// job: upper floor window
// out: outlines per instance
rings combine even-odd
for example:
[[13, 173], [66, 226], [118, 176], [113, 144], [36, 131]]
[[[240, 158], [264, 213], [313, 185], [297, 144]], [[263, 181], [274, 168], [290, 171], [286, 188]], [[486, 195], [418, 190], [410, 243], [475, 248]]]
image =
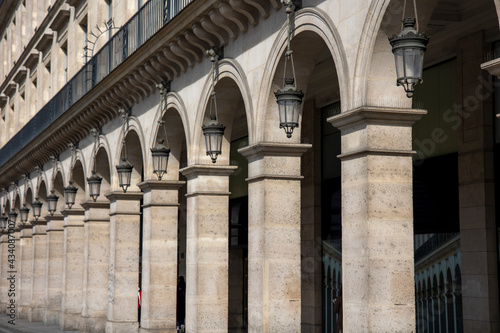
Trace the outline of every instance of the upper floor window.
[[63, 44], [65, 45], [60, 46], [63, 54], [63, 60], [64, 78], [64, 83], [66, 83], [68, 79], [68, 57], [67, 46], [67, 42]]
[[113, 4], [112, 0], [105, 0], [106, 4], [106, 22], [108, 30], [108, 38], [109, 40], [112, 36], [112, 30], [111, 30], [113, 14]]

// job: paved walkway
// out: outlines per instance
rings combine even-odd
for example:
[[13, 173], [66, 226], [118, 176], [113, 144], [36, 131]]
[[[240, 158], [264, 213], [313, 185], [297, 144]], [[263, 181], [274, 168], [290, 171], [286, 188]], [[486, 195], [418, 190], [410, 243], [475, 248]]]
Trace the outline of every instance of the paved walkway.
[[26, 319], [16, 319], [15, 325], [10, 324], [7, 322], [11, 319], [7, 315], [3, 314], [0, 314], [0, 333], [56, 333], [63, 332], [67, 333], [76, 332], [80, 331], [61, 331], [58, 326], [45, 326], [40, 322], [30, 322]]

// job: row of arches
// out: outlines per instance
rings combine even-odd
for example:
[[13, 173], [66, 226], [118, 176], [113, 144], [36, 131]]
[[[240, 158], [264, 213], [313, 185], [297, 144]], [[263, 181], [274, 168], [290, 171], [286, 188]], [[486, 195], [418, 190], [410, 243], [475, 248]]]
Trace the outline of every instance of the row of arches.
[[[416, 317], [417, 329], [418, 332], [451, 332], [456, 333], [463, 332], [462, 287], [461, 265], [460, 250], [455, 248], [454, 250], [444, 249], [441, 253], [448, 252], [439, 260], [434, 262], [431, 267], [427, 267], [416, 272], [415, 281]], [[459, 242], [457, 237], [454, 242]]]

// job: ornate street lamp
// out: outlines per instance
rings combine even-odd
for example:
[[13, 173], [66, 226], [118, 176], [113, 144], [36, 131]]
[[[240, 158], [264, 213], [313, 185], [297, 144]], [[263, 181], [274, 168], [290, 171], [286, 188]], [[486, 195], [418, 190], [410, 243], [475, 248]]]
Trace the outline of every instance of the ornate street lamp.
[[8, 213], [8, 220], [13, 222], [13, 224], [15, 224], [17, 219], [18, 214], [14, 211], [12, 211]]
[[4, 230], [8, 227], [7, 226], [8, 217], [4, 215], [1, 215], [0, 218], [0, 227], [2, 231], [6, 231]]
[[202, 130], [205, 137], [206, 151], [206, 155], [210, 157], [213, 163], [216, 163], [217, 157], [221, 154], [223, 138], [225, 126], [217, 121], [217, 106], [216, 102], [215, 81], [215, 64], [217, 53], [214, 47], [213, 49], [207, 50], [207, 55], [211, 56], [212, 68], [212, 90], [210, 98], [210, 119], [207, 124], [202, 126]]
[[[293, 10], [292, 8], [294, 4], [292, 0], [282, 0], [282, 2], [286, 7], [288, 32], [287, 37], [287, 50], [285, 53], [284, 76], [283, 80], [284, 84], [283, 88], [275, 92], [275, 96], [277, 101], [279, 114], [280, 128], [284, 129], [288, 138], [291, 138], [294, 128], [299, 127], [300, 106], [304, 95], [302, 91], [297, 89], [296, 78], [293, 60], [293, 52], [291, 49], [291, 22], [290, 17]], [[292, 77], [287, 77], [287, 63], [291, 62], [292, 73]]]
[[71, 206], [75, 204], [76, 195], [78, 190], [78, 188], [73, 185], [73, 180], [71, 180], [68, 186], [64, 188], [64, 193], [65, 201], [69, 208], [70, 209], [73, 207]]
[[29, 213], [30, 209], [23, 205], [24, 206], [19, 209], [20, 213], [20, 220], [23, 225], [28, 221]]
[[[171, 150], [168, 147], [168, 141], [166, 141], [166, 145], [164, 144], [165, 140], [158, 138], [157, 143], [154, 148], [151, 148], [152, 159], [154, 172], [157, 176], [160, 181], [165, 173], [167, 173], [167, 168], [169, 156]], [[165, 125], [165, 121], [158, 121], [159, 126], [163, 127], [164, 129], [165, 138], [167, 138], [167, 135]]]
[[56, 174], [57, 158], [54, 156], [52, 156], [53, 165], [52, 176], [52, 187], [51, 192], [47, 197], [46, 202], [47, 200], [48, 210], [51, 215], [55, 214], [54, 213], [57, 209], [57, 203], [59, 198], [55, 193], [55, 188], [54, 190]]
[[43, 203], [38, 200], [38, 198], [35, 198], [35, 200], [32, 204], [33, 215], [36, 221], [41, 215], [41, 210]]
[[50, 193], [47, 197], [46, 202], [47, 200], [48, 210], [51, 215], [53, 215], [54, 213], [57, 209], [58, 196], [56, 196], [54, 192], [55, 192], [53, 188]]
[[91, 176], [87, 178], [87, 180], [89, 187], [89, 195], [93, 200], [95, 202], [100, 194], [100, 190], [102, 181], [102, 178], [97, 175], [96, 170], [96, 164], [97, 164], [96, 160], [98, 143], [99, 137], [97, 129], [93, 128], [92, 130], [94, 137], [93, 157], [94, 159], [92, 174]]
[[71, 143], [67, 145], [70, 147], [71, 151], [70, 177], [70, 178], [68, 186], [64, 188], [64, 193], [65, 201], [70, 210], [75, 203], [76, 196], [78, 189], [78, 188], [73, 185], [74, 181], [73, 180], [73, 172], [75, 156], [75, 146]]
[[405, 0], [403, 12], [402, 30], [398, 35], [394, 35], [389, 39], [395, 59], [397, 78], [397, 85], [402, 86], [405, 90], [408, 98], [412, 97], [416, 85], [423, 82], [422, 77], [424, 54], [426, 50], [426, 46], [429, 40], [425, 33], [418, 33], [418, 18], [416, 4], [416, 0], [413, 1], [414, 5], [415, 18], [404, 18], [406, 6], [406, 0]]
[[126, 192], [131, 183], [131, 176], [133, 168], [133, 165], [130, 164], [127, 159], [126, 144], [126, 138], [125, 140], [127, 126], [128, 122], [128, 112], [123, 109], [118, 110], [122, 114], [123, 122], [123, 133], [122, 150], [121, 163], [116, 167], [118, 174], [119, 186], [122, 187], [123, 191]]
[[102, 178], [97, 175], [95, 170], [93, 170], [92, 173], [91, 177], [88, 177], [87, 180], [89, 187], [89, 196], [92, 198], [94, 202], [96, 201], [100, 194], [100, 189], [102, 181]]

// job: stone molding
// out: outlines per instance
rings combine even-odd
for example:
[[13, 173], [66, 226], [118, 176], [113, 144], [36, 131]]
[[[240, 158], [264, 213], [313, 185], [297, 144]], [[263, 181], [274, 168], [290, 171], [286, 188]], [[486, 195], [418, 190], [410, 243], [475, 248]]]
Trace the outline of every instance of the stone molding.
[[119, 201], [117, 200], [124, 201], [133, 201], [142, 199], [143, 195], [142, 192], [129, 191], [129, 192], [118, 191], [114, 191], [106, 194], [104, 195], [111, 201], [109, 202]]
[[177, 190], [181, 187], [186, 183], [185, 181], [169, 180], [162, 181], [154, 180], [149, 180], [137, 184], [137, 185], [140, 189], [144, 191], [153, 190]]
[[37, 220], [32, 220], [31, 223], [33, 227], [36, 226], [46, 226], [47, 222], [48, 221], [42, 218], [41, 220], [40, 218]]
[[229, 165], [224, 166], [212, 165], [192, 165], [179, 170], [180, 172], [190, 180], [195, 178], [201, 175], [212, 176], [228, 176], [232, 174], [238, 167]]
[[71, 216], [75, 216], [84, 215], [85, 211], [85, 209], [75, 208], [71, 208], [73, 209], [66, 209], [61, 211], [61, 213], [64, 217]]
[[60, 232], [64, 231], [64, 216], [61, 214], [56, 214], [52, 216], [47, 216], [45, 217], [47, 221], [47, 227], [46, 231], [49, 232]]
[[246, 178], [247, 183], [251, 183], [259, 181], [266, 179], [275, 180], [301, 180], [305, 177], [301, 176], [287, 175], [264, 174], [263, 174], [258, 176]]
[[[222, 46], [237, 38], [240, 31], [245, 32], [249, 25], [256, 25], [261, 17], [266, 19], [273, 9], [278, 11], [282, 6], [280, 0], [231, 0], [222, 2], [217, 0], [193, 1], [171, 21], [179, 24], [168, 24], [120, 65], [132, 70], [112, 72], [93, 89], [73, 105], [46, 130], [43, 139], [35, 141], [2, 166], [0, 170], [0, 182], [5, 182], [31, 170], [35, 167], [34, 162], [45, 163], [54, 152], [60, 153], [66, 150], [68, 142], [80, 141], [89, 135], [91, 128], [103, 126], [119, 116], [118, 109], [122, 107], [132, 107], [148, 97], [156, 90], [155, 85], [167, 79], [172, 80], [205, 58], [205, 51], [212, 46]], [[33, 48], [43, 48], [41, 44], [53, 35], [47, 31], [40, 38], [40, 33], [35, 34], [34, 39], [41, 40], [34, 46], [32, 40], [20, 59], [21, 64]], [[55, 7], [59, 8], [63, 4], [61, 0], [53, 7], [40, 29], [48, 28], [48, 24], [56, 14]], [[11, 72], [18, 71], [16, 66]], [[9, 78], [14, 74], [9, 73]]]
[[344, 112], [338, 115], [330, 117], [326, 120], [329, 122], [335, 127], [342, 131], [359, 126], [370, 124], [387, 125], [391, 125], [410, 126], [420, 119], [423, 115], [427, 114], [427, 110], [399, 108], [393, 108], [371, 107], [365, 106]]
[[410, 150], [386, 149], [379, 149], [370, 148], [366, 149], [361, 149], [353, 151], [348, 153], [337, 155], [338, 158], [342, 160], [346, 160], [370, 155], [391, 156], [411, 156], [417, 153], [416, 151]]
[[497, 58], [490, 61], [486, 62], [485, 62], [480, 65], [481, 69], [488, 71], [492, 76], [497, 76], [495, 77], [500, 78], [500, 58]]
[[310, 144], [294, 144], [271, 142], [262, 142], [256, 144], [245, 147], [238, 149], [238, 152], [248, 159], [249, 162], [254, 160], [259, 159], [265, 156], [280, 156], [299, 157], [303, 155], [306, 151], [313, 146]]
[[91, 200], [81, 203], [81, 206], [86, 210], [94, 208], [109, 208], [110, 203], [108, 202], [110, 201], [98, 201], [94, 202], [93, 200]]

